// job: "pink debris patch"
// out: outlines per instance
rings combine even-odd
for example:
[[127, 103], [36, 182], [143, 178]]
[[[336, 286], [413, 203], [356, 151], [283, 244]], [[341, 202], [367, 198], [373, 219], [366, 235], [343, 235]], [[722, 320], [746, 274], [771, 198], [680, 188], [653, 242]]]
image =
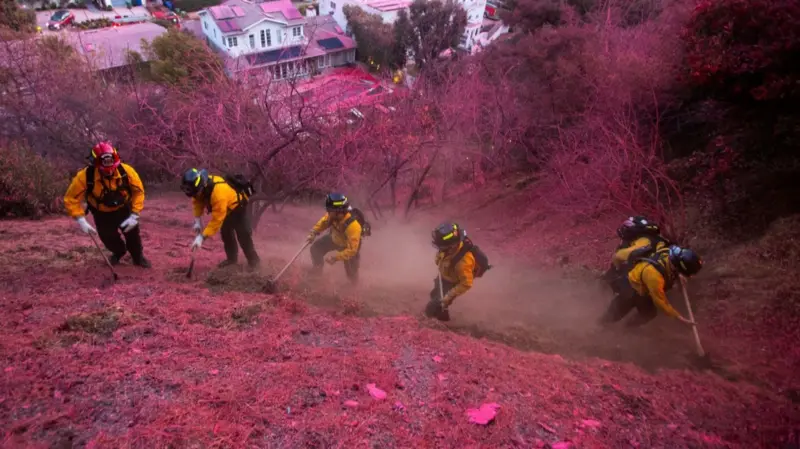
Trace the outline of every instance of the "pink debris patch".
[[447, 377], [445, 374], [441, 374], [441, 373], [437, 375], [439, 381], [444, 381], [448, 378]]
[[497, 411], [500, 407], [499, 404], [493, 403], [488, 403], [486, 404], [482, 404], [479, 409], [469, 409], [467, 413], [469, 417], [469, 422], [481, 425], [486, 425], [493, 421], [497, 415]]
[[601, 423], [599, 421], [591, 419], [586, 419], [582, 421], [583, 428], [584, 427], [593, 428], [597, 428], [601, 427]]
[[441, 363], [443, 359], [440, 356], [436, 355], [438, 356], [433, 356], [433, 361], [437, 363]]
[[367, 389], [369, 393], [374, 399], [381, 400], [386, 398], [387, 397], [387, 393], [381, 389], [377, 388], [375, 384], [367, 384]]
[[347, 407], [354, 408], [358, 407], [359, 403], [357, 401], [351, 400], [347, 400], [342, 404]]
[[211, 370], [210, 373], [212, 375], [217, 375], [219, 372], [219, 370], [215, 369], [213, 370]]
[[405, 410], [405, 406], [402, 404], [403, 403], [398, 401], [395, 403], [393, 408], [398, 411], [402, 411]]
[[554, 449], [569, 449], [573, 447], [572, 443], [567, 441], [562, 441], [564, 442], [558, 442], [551, 444], [551, 448]]

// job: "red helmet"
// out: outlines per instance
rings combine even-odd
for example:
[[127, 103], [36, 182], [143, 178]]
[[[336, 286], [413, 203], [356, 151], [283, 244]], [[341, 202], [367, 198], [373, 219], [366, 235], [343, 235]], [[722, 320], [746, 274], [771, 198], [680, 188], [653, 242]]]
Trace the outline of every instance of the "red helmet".
[[95, 166], [104, 176], [112, 176], [121, 162], [118, 153], [108, 140], [97, 144], [92, 150], [92, 158]]

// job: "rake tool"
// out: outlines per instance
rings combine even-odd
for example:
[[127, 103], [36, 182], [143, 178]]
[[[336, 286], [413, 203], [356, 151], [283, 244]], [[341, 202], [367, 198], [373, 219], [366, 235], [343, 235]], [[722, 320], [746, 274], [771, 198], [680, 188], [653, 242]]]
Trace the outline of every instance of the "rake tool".
[[277, 290], [277, 281], [296, 260], [301, 254], [310, 244], [310, 242], [306, 241], [294, 256], [274, 278], [268, 280], [264, 288], [265, 292], [273, 292]]
[[191, 259], [189, 267], [187, 273], [186, 277], [191, 279], [193, 272], [193, 270], [195, 262], [195, 254], [196, 248], [191, 249]]
[[98, 251], [101, 255], [111, 271], [112, 275], [112, 283], [119, 278], [108, 258], [105, 254], [95, 238], [94, 234], [88, 233]]
[[[697, 354], [698, 357], [697, 361], [700, 366], [705, 367], [711, 367], [711, 362], [709, 354], [706, 353], [701, 343], [696, 324], [692, 326], [692, 328]], [[694, 317], [692, 309], [687, 290], [687, 280], [682, 276], [680, 276], [680, 280], [682, 292], [685, 302], [690, 321], [694, 322]]]

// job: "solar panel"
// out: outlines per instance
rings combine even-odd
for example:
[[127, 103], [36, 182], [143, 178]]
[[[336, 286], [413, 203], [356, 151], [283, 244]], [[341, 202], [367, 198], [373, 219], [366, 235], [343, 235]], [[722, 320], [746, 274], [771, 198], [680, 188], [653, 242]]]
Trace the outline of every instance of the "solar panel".
[[230, 7], [223, 5], [218, 5], [220, 6], [215, 6], [210, 9], [212, 16], [217, 20], [221, 20], [228, 19], [236, 17], [233, 11]]
[[224, 20], [217, 23], [220, 29], [223, 33], [229, 32], [234, 30], [230, 29], [230, 25], [228, 21]]
[[339, 34], [344, 34], [344, 33], [340, 26], [336, 25], [335, 24], [334, 30]]
[[332, 50], [342, 48], [344, 48], [344, 44], [339, 40], [341, 39], [333, 37], [335, 38], [329, 38], [318, 40], [316, 41], [320, 46], [326, 50]]
[[246, 15], [245, 14], [242, 8], [238, 6], [233, 6], [231, 8], [236, 17], [243, 17]]
[[237, 22], [233, 20], [226, 20], [224, 21], [228, 26], [230, 31], [241, 31], [241, 28]]
[[281, 11], [288, 21], [289, 20], [299, 19], [303, 17], [295, 7], [291, 5], [288, 6], [284, 8]]
[[295, 46], [282, 49], [259, 53], [253, 56], [251, 64], [254, 65], [259, 65], [291, 59], [299, 57], [302, 53], [302, 46]]

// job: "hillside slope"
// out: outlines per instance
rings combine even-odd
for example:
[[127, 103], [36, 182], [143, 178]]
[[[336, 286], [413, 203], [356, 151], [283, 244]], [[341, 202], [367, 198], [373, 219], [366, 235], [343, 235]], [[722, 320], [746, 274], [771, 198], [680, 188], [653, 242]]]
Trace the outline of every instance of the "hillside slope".
[[[395, 279], [418, 275], [394, 271], [381, 278], [370, 262], [359, 291], [342, 286], [340, 267], [327, 270], [324, 284], [312, 288], [304, 277], [305, 257], [289, 272], [281, 294], [260, 293], [265, 277], [211, 269], [223, 255], [218, 238], [206, 244], [193, 281], [184, 278], [191, 235], [185, 198], [148, 199], [142, 225], [147, 254], [155, 267], [147, 272], [124, 263], [118, 269], [121, 281], [109, 286], [108, 271], [91, 243], [68, 218], [5, 222], [0, 235], [3, 292], [0, 301], [0, 358], [0, 426], [4, 447], [171, 448], [207, 447], [300, 448], [404, 448], [509, 447], [640, 448], [784, 447], [799, 418], [797, 407], [784, 396], [746, 383], [732, 383], [714, 374], [667, 369], [652, 375], [635, 366], [596, 359], [569, 361], [559, 356], [525, 352], [496, 343], [458, 335], [418, 317], [430, 281], [415, 290]], [[268, 217], [261, 225], [259, 247], [266, 264], [264, 274], [272, 274], [293, 254], [309, 225], [297, 219], [316, 216], [317, 211]], [[411, 253], [405, 267], [430, 263], [431, 253], [417, 254], [416, 245], [427, 245], [427, 234], [404, 248], [377, 233], [370, 243], [377, 253]], [[466, 410], [494, 402], [501, 406], [494, 422], [486, 427], [468, 422]], [[477, 286], [472, 299], [456, 305], [454, 321], [467, 320], [482, 298]], [[383, 400], [370, 397], [366, 385], [374, 384], [388, 394]], [[430, 268], [421, 266], [419, 276], [429, 279]], [[336, 308], [308, 306], [307, 301]]]

